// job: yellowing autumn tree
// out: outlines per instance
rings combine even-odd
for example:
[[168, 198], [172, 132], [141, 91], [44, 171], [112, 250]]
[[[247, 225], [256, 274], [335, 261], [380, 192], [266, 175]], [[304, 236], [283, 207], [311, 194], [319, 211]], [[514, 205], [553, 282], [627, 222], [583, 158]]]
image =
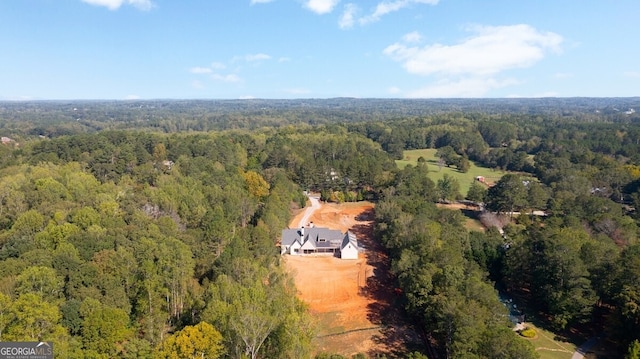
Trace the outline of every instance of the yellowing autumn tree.
[[168, 337], [161, 343], [156, 352], [156, 358], [167, 359], [205, 358], [212, 359], [219, 358], [223, 353], [222, 336], [212, 325], [205, 322], [201, 322], [194, 326], [188, 326]]
[[254, 171], [248, 171], [242, 174], [245, 181], [248, 190], [251, 195], [257, 198], [262, 198], [266, 197], [269, 193], [270, 186], [264, 179], [260, 174]]

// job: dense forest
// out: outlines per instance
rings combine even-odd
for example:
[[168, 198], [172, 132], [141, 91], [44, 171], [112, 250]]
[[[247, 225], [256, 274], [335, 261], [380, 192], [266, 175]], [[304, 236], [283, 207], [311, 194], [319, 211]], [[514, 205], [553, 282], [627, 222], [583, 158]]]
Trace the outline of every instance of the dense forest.
[[[0, 248], [0, 341], [51, 340], [59, 357], [78, 358], [311, 358], [314, 327], [304, 304], [297, 300], [291, 278], [282, 269], [276, 244], [281, 231], [289, 223], [291, 208], [305, 206], [304, 189], [320, 192], [327, 201], [371, 200], [376, 203], [375, 236], [386, 247], [405, 311], [426, 338], [423, 353], [407, 353], [405, 357], [472, 358], [537, 358], [532, 346], [514, 333], [497, 291], [507, 293], [557, 333], [578, 329], [588, 335], [604, 335], [613, 357], [637, 358], [640, 350], [640, 214], [640, 131], [639, 98], [615, 99], [394, 100], [304, 100], [73, 102], [0, 102]], [[490, 188], [474, 183], [468, 193], [460, 193], [454, 179], [432, 181], [425, 161], [399, 170], [394, 163], [407, 149], [436, 148], [444, 164], [464, 172], [468, 162], [509, 172]], [[436, 207], [438, 201], [467, 198], [501, 223], [482, 232], [465, 229], [463, 212]]]

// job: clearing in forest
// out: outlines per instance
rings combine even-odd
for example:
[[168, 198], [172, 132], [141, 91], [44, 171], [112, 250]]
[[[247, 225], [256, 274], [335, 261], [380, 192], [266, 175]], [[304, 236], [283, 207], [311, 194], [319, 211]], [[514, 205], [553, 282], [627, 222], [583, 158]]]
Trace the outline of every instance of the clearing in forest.
[[[294, 277], [299, 297], [308, 304], [312, 315], [316, 321], [316, 336], [313, 341], [315, 352], [335, 353], [347, 356], [362, 353], [372, 356], [376, 354], [385, 354], [389, 357], [395, 357], [406, 350], [408, 341], [417, 342], [416, 336], [402, 320], [396, 308], [394, 291], [388, 273], [388, 260], [380, 246], [372, 240], [373, 212], [373, 204], [368, 202], [337, 204], [322, 203], [307, 219], [316, 226], [345, 231], [350, 230], [357, 235], [359, 245], [363, 248], [357, 260], [342, 260], [336, 257], [284, 256], [284, 262], [287, 269]], [[300, 220], [305, 216], [302, 210], [292, 221], [290, 227], [295, 228], [300, 227]]]
[[455, 166], [448, 167], [445, 165], [439, 166], [439, 159], [436, 155], [437, 149], [420, 149], [418, 150], [411, 150], [403, 151], [403, 160], [396, 160], [396, 164], [400, 169], [410, 164], [416, 167], [418, 158], [423, 157], [426, 161], [429, 172], [429, 178], [436, 182], [443, 177], [445, 173], [458, 180], [460, 187], [460, 193], [465, 196], [472, 182], [479, 176], [484, 177], [487, 184], [492, 185], [508, 172], [477, 166], [473, 161], [469, 161], [470, 165], [469, 171], [465, 173], [460, 172]]

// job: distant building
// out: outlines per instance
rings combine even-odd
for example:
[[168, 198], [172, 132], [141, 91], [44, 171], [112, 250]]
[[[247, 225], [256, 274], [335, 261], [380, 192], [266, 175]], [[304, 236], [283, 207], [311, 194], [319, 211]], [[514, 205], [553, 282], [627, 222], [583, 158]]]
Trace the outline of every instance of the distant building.
[[303, 227], [299, 229], [286, 229], [282, 231], [281, 250], [281, 254], [298, 255], [329, 255], [336, 256], [342, 259], [358, 259], [358, 245], [356, 235], [349, 231], [343, 233], [338, 230], [332, 230], [327, 228], [311, 227]]
[[173, 169], [171, 168], [176, 164], [173, 161], [169, 160], [165, 160], [161, 163], [169, 170]]
[[1, 140], [2, 144], [7, 144], [16, 142], [14, 140], [8, 137], [4, 137], [4, 136], [0, 138], [0, 142]]

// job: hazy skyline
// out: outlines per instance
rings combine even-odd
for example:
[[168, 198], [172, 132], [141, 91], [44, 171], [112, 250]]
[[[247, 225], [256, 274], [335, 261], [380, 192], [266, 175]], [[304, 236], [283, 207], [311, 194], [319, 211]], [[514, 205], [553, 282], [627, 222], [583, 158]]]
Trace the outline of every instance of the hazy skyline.
[[638, 47], [640, 4], [637, 0], [540, 1], [414, 0], [361, 1], [335, 0], [238, 0], [230, 1], [184, 0], [5, 0], [0, 2], [0, 100], [61, 99], [310, 98], [347, 97], [406, 98], [463, 97], [566, 97], [579, 96], [612, 97], [640, 96], [640, 51]]

